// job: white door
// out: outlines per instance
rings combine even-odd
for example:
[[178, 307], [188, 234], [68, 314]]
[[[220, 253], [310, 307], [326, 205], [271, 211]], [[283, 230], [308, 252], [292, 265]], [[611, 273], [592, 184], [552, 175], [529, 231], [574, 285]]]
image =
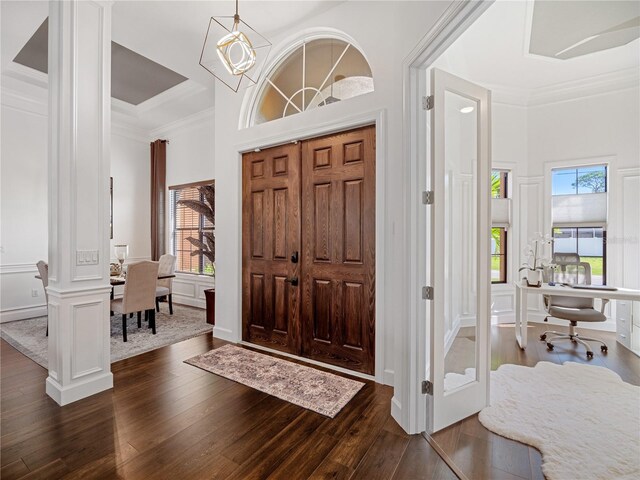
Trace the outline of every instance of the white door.
[[479, 411], [488, 404], [489, 393], [490, 345], [490, 174], [491, 169], [490, 146], [490, 91], [440, 70], [433, 69], [431, 77], [432, 106], [430, 113], [431, 149], [430, 188], [433, 193], [430, 229], [430, 284], [433, 288], [433, 298], [430, 302], [430, 345], [427, 426], [429, 432], [433, 433]]

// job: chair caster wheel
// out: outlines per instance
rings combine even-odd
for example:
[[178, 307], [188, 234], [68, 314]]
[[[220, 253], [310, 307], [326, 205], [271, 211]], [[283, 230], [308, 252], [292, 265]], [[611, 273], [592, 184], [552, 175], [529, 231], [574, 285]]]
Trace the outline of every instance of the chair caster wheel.
[[593, 352], [589, 351], [587, 353], [586, 351], [587, 358], [593, 358]]
[[554, 345], [550, 343], [547, 343], [547, 346], [548, 350], [552, 351], [554, 349]]
[[609, 348], [605, 345], [603, 345], [601, 346], [601, 350], [603, 353], [607, 353], [608, 349]]
[[542, 334], [541, 336], [540, 334], [540, 340], [542, 341], [546, 340], [547, 336], [546, 334]]

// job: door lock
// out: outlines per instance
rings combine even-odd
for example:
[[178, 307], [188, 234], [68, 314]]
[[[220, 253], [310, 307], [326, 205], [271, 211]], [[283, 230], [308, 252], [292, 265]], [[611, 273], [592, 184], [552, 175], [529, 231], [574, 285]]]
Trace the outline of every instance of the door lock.
[[299, 253], [300, 252], [296, 251], [291, 255], [291, 262], [295, 264], [298, 263], [299, 259]]
[[289, 279], [285, 279], [285, 282], [291, 283], [292, 286], [298, 286], [299, 281], [298, 278], [299, 277], [293, 277]]

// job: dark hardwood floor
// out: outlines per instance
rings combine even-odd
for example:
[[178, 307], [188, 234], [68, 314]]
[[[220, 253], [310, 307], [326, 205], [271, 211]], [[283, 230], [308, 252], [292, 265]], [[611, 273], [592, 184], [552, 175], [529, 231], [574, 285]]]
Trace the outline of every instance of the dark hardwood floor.
[[[484, 428], [476, 414], [433, 435], [435, 441], [462, 473], [470, 479], [508, 480], [513, 479], [544, 479], [541, 469], [541, 455], [537, 449], [500, 436]], [[636, 385], [640, 385], [640, 359], [615, 341], [615, 334], [578, 328], [583, 335], [601, 339], [608, 343], [609, 350], [606, 355], [595, 349], [593, 360], [587, 360], [584, 348], [575, 346], [569, 342], [558, 342], [553, 351], [547, 351], [546, 343], [539, 340], [539, 335], [546, 330], [566, 331], [567, 327], [530, 323], [528, 330], [528, 346], [523, 352], [515, 345], [514, 328], [512, 324], [492, 326], [492, 370], [496, 370], [501, 364], [516, 364], [533, 366], [541, 360], [560, 364], [569, 361], [589, 364], [607, 367], [619, 374], [623, 380]]]
[[194, 479], [205, 478], [254, 479], [263, 478], [295, 480], [308, 478], [365, 479], [455, 479], [452, 472], [422, 437], [406, 435], [390, 416], [391, 388], [369, 382], [335, 418], [331, 419], [183, 363], [186, 359], [225, 344], [206, 335], [114, 363], [114, 389], [61, 408], [44, 393], [47, 371], [4, 342], [0, 341], [1, 385], [1, 452], [1, 478], [55, 479], [59, 478]]
[[[185, 359], [225, 344], [205, 335], [112, 364], [114, 389], [61, 408], [43, 392], [47, 371], [0, 340], [0, 376], [1, 478], [53, 479], [58, 478], [194, 479], [205, 478], [251, 479], [266, 478], [294, 480], [307, 478], [368, 479], [455, 479], [455, 475], [421, 436], [407, 436], [390, 417], [391, 388], [369, 382], [333, 420], [183, 363]], [[491, 433], [473, 416], [434, 435], [436, 442], [469, 479], [542, 479], [539, 451]], [[528, 349], [521, 352], [515, 345], [513, 326], [493, 327], [492, 369], [506, 362], [533, 366], [541, 360], [559, 363], [569, 360], [587, 363], [584, 352], [560, 343], [552, 353], [536, 338], [546, 326], [530, 324]], [[614, 369], [626, 381], [640, 386], [640, 360], [615, 342], [613, 333], [590, 332], [610, 343], [608, 356], [597, 352], [589, 363]]]

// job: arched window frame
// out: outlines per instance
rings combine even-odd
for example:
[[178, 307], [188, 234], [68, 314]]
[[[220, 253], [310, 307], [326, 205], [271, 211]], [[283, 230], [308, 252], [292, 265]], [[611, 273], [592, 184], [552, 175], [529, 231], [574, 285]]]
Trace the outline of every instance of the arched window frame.
[[275, 73], [280, 65], [303, 44], [316, 40], [325, 39], [335, 39], [348, 43], [361, 54], [369, 66], [374, 82], [374, 91], [375, 89], [375, 74], [371, 62], [362, 48], [355, 39], [340, 30], [326, 29], [317, 29], [307, 30], [287, 39], [280, 44], [280, 48], [272, 50], [274, 53], [258, 83], [255, 87], [250, 88], [245, 96], [242, 109], [241, 120], [239, 128], [250, 128], [257, 125], [255, 121], [259, 103], [263, 95], [265, 89], [269, 83], [267, 80]]

